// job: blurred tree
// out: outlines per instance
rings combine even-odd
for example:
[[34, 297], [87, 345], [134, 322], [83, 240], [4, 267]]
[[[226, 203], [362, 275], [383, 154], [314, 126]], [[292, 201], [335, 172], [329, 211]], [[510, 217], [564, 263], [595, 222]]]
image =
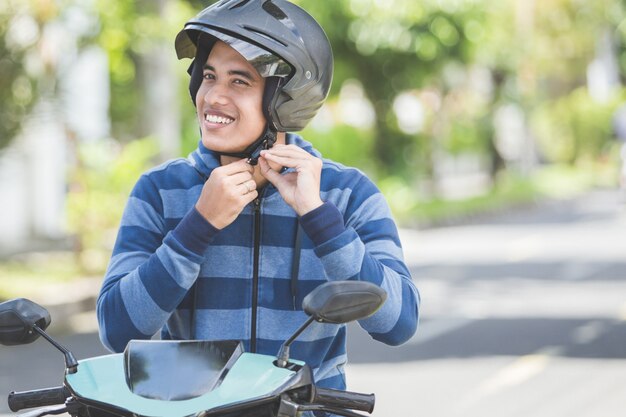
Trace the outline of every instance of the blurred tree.
[[[606, 63], [613, 55], [623, 84], [626, 80], [626, 3], [622, 0], [349, 0], [293, 0], [314, 15], [326, 30], [335, 51], [335, 71], [328, 112], [334, 113], [342, 88], [356, 79], [376, 112], [373, 126], [361, 128], [346, 124], [306, 134], [326, 155], [377, 174], [381, 186], [391, 190], [391, 203], [406, 206], [427, 194], [417, 183], [432, 181], [443, 156], [475, 153], [491, 161], [491, 175], [516, 168], [502, 148], [509, 144], [497, 144], [497, 115], [518, 112], [524, 143], [529, 149], [536, 142], [544, 161], [572, 163], [593, 159], [604, 153], [611, 138], [610, 116], [624, 93], [619, 94]], [[88, 35], [78, 34], [74, 52], [95, 42], [107, 50], [111, 83], [110, 113], [114, 139], [130, 146], [127, 155], [148, 166], [157, 152], [164, 158], [196, 148], [199, 131], [187, 90], [189, 61], [176, 61], [173, 40], [185, 21], [216, 0], [96, 0], [99, 22]], [[80, 0], [1, 0], [0, 5], [0, 149], [15, 136], [38, 98], [55, 96], [59, 53], [54, 44], [45, 41], [50, 24], [69, 17]], [[111, 229], [119, 214], [103, 201], [113, 192], [116, 208], [141, 168], [115, 165], [115, 173], [101, 167], [94, 170], [88, 158], [111, 152], [108, 146], [84, 148], [95, 155], [77, 155], [78, 173], [71, 185], [72, 225], [78, 229], [83, 219], [93, 216], [93, 237], [82, 236], [81, 245], [98, 245], [104, 229]], [[615, 92], [602, 95], [589, 86], [595, 74]], [[421, 120], [415, 129], [405, 129], [398, 108]], [[133, 147], [134, 139], [154, 135], [160, 142], [157, 151], [146, 143]], [[120, 172], [127, 172], [123, 188], [112, 184]]]
[[579, 162], [593, 161], [607, 151], [613, 138], [611, 119], [623, 96], [616, 95], [611, 101], [598, 103], [593, 100], [586, 88], [580, 87], [570, 93], [552, 101], [547, 101], [533, 111], [532, 121], [535, 133], [543, 154], [549, 161], [573, 165]]
[[42, 73], [49, 72], [51, 68], [37, 56], [41, 51], [41, 33], [45, 23], [55, 17], [57, 13], [56, 5], [52, 2], [21, 2], [8, 0], [2, 2], [0, 9], [0, 149], [6, 147], [18, 133], [26, 117], [33, 107], [40, 93], [40, 89], [46, 88], [45, 79], [42, 79]]
[[[399, 128], [393, 108], [394, 99], [400, 92], [433, 85], [445, 89], [438, 76], [445, 65], [451, 62], [468, 64], [473, 46], [466, 35], [468, 21], [477, 22], [481, 20], [482, 6], [473, 2], [450, 1], [444, 3], [432, 0], [418, 2], [397, 0], [383, 2], [371, 0], [347, 0], [328, 2], [321, 2], [313, 0], [299, 0], [300, 4], [319, 20], [326, 31], [333, 46], [336, 63], [334, 86], [335, 93], [345, 80], [355, 78], [361, 81], [368, 99], [373, 103], [376, 113], [374, 154], [372, 156], [382, 175], [399, 175], [406, 178], [414, 177], [420, 168], [414, 163], [418, 158], [430, 165], [432, 144], [423, 143], [434, 138], [424, 135], [418, 136], [405, 133]], [[421, 165], [427, 173], [433, 170], [427, 166]], [[425, 152], [425, 157], [418, 156]]]
[[[599, 102], [586, 89], [590, 81], [590, 65], [597, 56], [599, 46], [606, 33], [612, 38], [625, 16], [624, 3], [616, 0], [600, 0], [592, 2], [577, 0], [546, 0], [541, 2], [522, 0], [510, 0], [501, 2], [492, 2], [485, 17], [481, 39], [481, 47], [476, 52], [476, 62], [489, 68], [493, 73], [495, 92], [490, 108], [494, 108], [507, 103], [515, 103], [523, 110], [530, 132], [539, 139], [540, 153], [549, 161], [567, 161], [573, 164], [579, 156], [591, 157], [598, 154], [607, 140], [607, 114], [610, 103], [619, 93], [619, 86], [613, 86], [613, 98], [608, 97], [606, 102]], [[496, 170], [504, 167], [495, 147]]]
[[126, 141], [149, 135], [155, 136], [159, 143], [161, 160], [177, 156], [180, 152], [180, 141], [181, 127], [179, 111], [181, 94], [184, 94], [184, 77], [187, 63], [177, 61], [173, 46], [175, 34], [182, 28], [184, 22], [196, 12], [185, 0], [144, 0], [138, 1], [102, 0], [97, 3], [102, 25], [98, 41], [107, 51], [109, 55], [111, 82], [111, 115], [113, 127], [113, 135], [119, 140]]
[[136, 140], [122, 146], [116, 141], [112, 139], [80, 144], [78, 148], [78, 164], [70, 171], [71, 187], [67, 201], [68, 230], [73, 233], [74, 252], [76, 263], [80, 268], [82, 273], [91, 274], [100, 274], [105, 271], [116, 236], [117, 229], [127, 198], [138, 177], [154, 163], [152, 159], [158, 154], [159, 150], [154, 140], [150, 138]]
[[139, 97], [140, 89], [135, 81], [136, 69], [136, 56], [134, 49], [140, 36], [135, 29], [137, 21], [136, 3], [125, 1], [98, 1], [97, 6], [102, 26], [97, 41], [107, 52], [109, 59], [109, 68], [111, 80], [111, 97], [110, 114], [112, 121], [112, 132], [114, 137], [122, 140], [135, 138], [139, 123], [136, 114], [140, 102]]
[[[495, 172], [505, 166], [493, 141], [491, 115], [502, 105], [517, 103], [530, 121], [532, 112], [546, 102], [559, 99], [586, 83], [588, 63], [593, 59], [599, 36], [608, 31], [616, 42], [622, 68], [626, 65], [624, 45], [626, 23], [623, 2], [616, 0], [585, 1], [581, 0], [505, 0], [498, 2], [483, 0], [425, 0], [418, 2], [407, 0], [339, 0], [333, 1], [295, 0], [317, 18], [325, 29], [333, 45], [336, 59], [335, 81], [331, 95], [336, 97], [345, 80], [358, 78], [375, 109], [375, 124], [372, 132], [364, 135], [373, 141], [371, 158], [381, 175], [397, 175], [409, 181], [420, 176], [432, 176], [436, 152], [480, 152], [490, 154]], [[96, 41], [108, 52], [111, 78], [111, 114], [114, 138], [125, 141], [170, 129], [161, 142], [161, 150], [178, 140], [172, 130], [182, 131], [184, 153], [197, 145], [197, 129], [186, 89], [188, 62], [176, 62], [173, 46], [174, 36], [188, 18], [213, 1], [207, 0], [98, 0], [96, 4], [100, 19], [100, 31]], [[36, 47], [40, 25], [68, 4], [51, 1], [18, 2], [11, 0], [0, 6], [0, 60], [2, 100], [0, 146], [13, 136], [38, 93], [38, 86], [28, 74], [28, 50]], [[394, 103], [398, 95], [408, 91], [418, 97], [425, 108], [426, 118], [420, 131], [409, 132], [403, 129], [394, 111]], [[471, 73], [476, 69], [485, 72], [491, 80], [492, 90], [476, 91]], [[175, 85], [179, 96], [162, 89], [164, 85]], [[35, 29], [18, 32], [12, 29], [21, 21], [24, 28]], [[168, 120], [170, 127], [158, 128], [159, 124]], [[173, 156], [177, 143], [164, 156]], [[344, 152], [355, 146], [346, 142]], [[182, 118], [182, 127], [172, 120]], [[434, 97], [437, 104], [428, 103]]]

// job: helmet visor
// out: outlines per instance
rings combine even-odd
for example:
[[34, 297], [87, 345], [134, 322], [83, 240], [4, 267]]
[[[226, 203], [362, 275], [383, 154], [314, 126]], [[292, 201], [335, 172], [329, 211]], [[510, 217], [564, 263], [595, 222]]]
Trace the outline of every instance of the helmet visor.
[[[201, 41], [202, 34], [206, 34], [229, 45], [247, 60], [257, 71], [261, 76], [265, 78], [274, 76], [279, 77], [286, 77], [291, 74], [292, 68], [286, 61], [266, 50], [243, 40], [233, 37], [200, 25], [190, 24], [176, 36], [176, 47], [179, 59], [185, 57], [195, 57], [196, 43]], [[189, 38], [194, 37], [195, 43]]]

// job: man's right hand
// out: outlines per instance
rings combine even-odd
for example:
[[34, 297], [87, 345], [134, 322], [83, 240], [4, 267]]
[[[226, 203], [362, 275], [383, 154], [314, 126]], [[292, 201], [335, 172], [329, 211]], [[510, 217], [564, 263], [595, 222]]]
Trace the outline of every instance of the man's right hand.
[[244, 207], [257, 197], [256, 184], [253, 178], [254, 167], [247, 163], [245, 159], [215, 168], [204, 185], [200, 196], [196, 204], [196, 208], [203, 217], [217, 229], [222, 229], [232, 223], [242, 211]]

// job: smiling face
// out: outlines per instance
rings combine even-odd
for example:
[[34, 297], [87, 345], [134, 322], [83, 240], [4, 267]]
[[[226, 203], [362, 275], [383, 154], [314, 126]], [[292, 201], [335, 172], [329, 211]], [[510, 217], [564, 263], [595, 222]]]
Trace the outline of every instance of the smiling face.
[[265, 80], [238, 52], [223, 42], [217, 41], [211, 51], [203, 70], [203, 79], [196, 97], [196, 106], [198, 119], [201, 127], [203, 145], [208, 149], [220, 152], [241, 152], [261, 135], [265, 127], [266, 121], [262, 111], [262, 99], [264, 90]]

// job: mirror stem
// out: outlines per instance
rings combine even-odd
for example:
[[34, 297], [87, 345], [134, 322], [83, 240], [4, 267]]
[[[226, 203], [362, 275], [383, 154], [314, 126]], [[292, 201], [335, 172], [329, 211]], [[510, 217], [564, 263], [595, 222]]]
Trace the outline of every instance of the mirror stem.
[[285, 342], [281, 347], [277, 356], [277, 366], [283, 368], [287, 366], [289, 359], [289, 354], [290, 346], [297, 337], [314, 321], [314, 317], [310, 316], [304, 324], [288, 339]]
[[68, 350], [53, 339], [43, 330], [39, 326], [35, 325], [31, 328], [38, 333], [48, 341], [55, 347], [64, 354], [65, 360], [65, 365], [68, 373], [72, 374], [77, 372], [78, 363], [73, 354]]

